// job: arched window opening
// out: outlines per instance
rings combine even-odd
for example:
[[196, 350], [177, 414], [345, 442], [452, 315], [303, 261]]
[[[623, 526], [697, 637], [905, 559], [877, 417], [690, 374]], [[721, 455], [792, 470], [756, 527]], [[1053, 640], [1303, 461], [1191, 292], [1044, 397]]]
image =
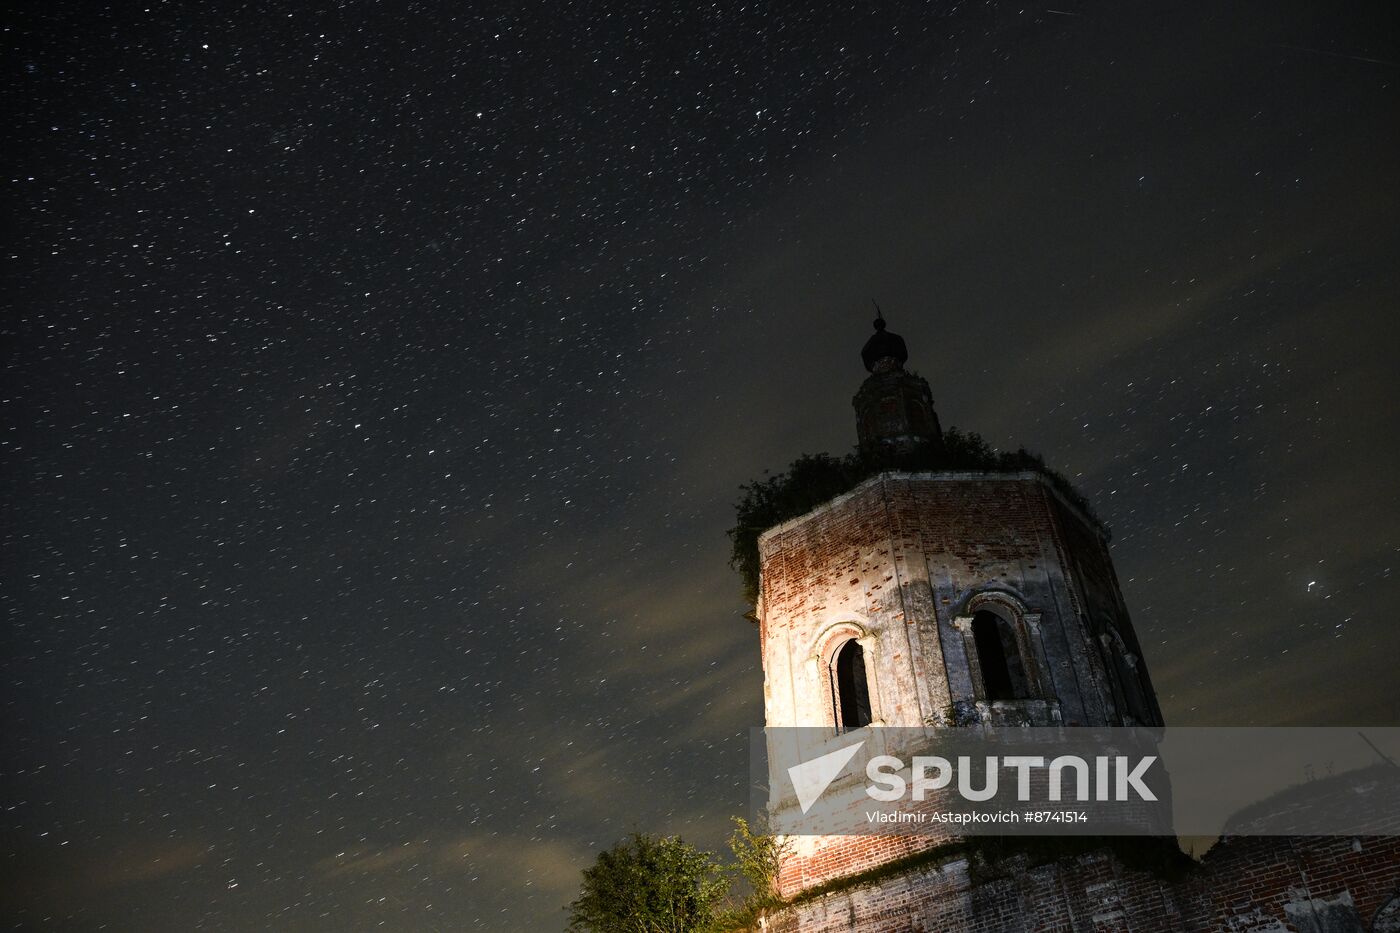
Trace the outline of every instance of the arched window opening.
[[869, 725], [872, 721], [871, 709], [863, 650], [857, 639], [849, 639], [837, 652], [831, 666], [831, 680], [834, 708], [837, 715], [838, 730], [843, 732]]
[[971, 624], [986, 697], [988, 701], [1025, 699], [1031, 696], [1030, 686], [1012, 624], [994, 612], [984, 610], [976, 613]]

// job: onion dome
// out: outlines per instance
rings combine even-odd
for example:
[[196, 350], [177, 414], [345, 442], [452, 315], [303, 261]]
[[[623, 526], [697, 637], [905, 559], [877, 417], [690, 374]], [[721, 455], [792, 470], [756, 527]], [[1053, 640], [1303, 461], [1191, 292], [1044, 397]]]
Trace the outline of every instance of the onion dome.
[[903, 338], [886, 330], [886, 323], [881, 314], [873, 323], [875, 332], [867, 341], [861, 351], [862, 360], [867, 371], [874, 373], [878, 364], [887, 359], [893, 360], [898, 365], [881, 368], [901, 368], [908, 358], [908, 352]]

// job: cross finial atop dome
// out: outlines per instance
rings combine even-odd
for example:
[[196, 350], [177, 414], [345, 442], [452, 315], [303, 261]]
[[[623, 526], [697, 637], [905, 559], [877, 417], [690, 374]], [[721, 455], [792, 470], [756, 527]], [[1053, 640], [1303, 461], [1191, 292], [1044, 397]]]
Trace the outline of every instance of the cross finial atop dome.
[[[877, 367], [883, 364], [882, 369], [900, 369], [909, 357], [904, 340], [899, 336], [886, 330], [886, 323], [879, 305], [873, 301], [877, 314], [873, 324], [876, 333], [868, 339], [861, 352], [862, 360], [868, 372], [875, 372]], [[892, 362], [885, 363], [886, 359]]]

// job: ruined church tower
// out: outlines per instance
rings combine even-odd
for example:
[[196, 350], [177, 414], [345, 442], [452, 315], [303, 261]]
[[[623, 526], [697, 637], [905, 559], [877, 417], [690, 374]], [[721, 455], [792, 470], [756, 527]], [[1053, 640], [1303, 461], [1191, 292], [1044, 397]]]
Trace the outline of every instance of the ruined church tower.
[[[756, 613], [761, 639], [766, 726], [815, 726], [836, 735], [870, 726], [1080, 725], [1159, 725], [1161, 715], [1111, 561], [1106, 531], [1042, 471], [896, 469], [879, 473], [810, 512], [769, 529], [759, 539], [761, 583]], [[861, 355], [868, 374], [854, 398], [859, 443], [866, 456], [886, 464], [950, 463], [927, 381], [906, 369], [906, 343], [879, 320]], [[865, 871], [944, 842], [932, 836], [801, 837], [779, 880], [785, 896]]]

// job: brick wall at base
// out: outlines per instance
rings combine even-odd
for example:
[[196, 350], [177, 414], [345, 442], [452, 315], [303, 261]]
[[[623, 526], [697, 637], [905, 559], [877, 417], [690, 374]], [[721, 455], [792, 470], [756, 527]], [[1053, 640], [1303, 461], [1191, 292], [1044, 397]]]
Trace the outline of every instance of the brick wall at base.
[[1234, 838], [1215, 846], [1196, 870], [1176, 881], [1128, 868], [1108, 849], [1032, 867], [1023, 857], [1011, 858], [992, 870], [973, 870], [965, 858], [918, 869], [868, 886], [838, 891], [785, 909], [765, 922], [768, 933], [831, 933], [854, 930], [871, 933], [1091, 931], [1095, 933], [1175, 933], [1201, 931], [1216, 933], [1349, 933], [1375, 930], [1376, 917], [1384, 910], [1400, 913], [1393, 900], [1400, 897], [1400, 837]]

